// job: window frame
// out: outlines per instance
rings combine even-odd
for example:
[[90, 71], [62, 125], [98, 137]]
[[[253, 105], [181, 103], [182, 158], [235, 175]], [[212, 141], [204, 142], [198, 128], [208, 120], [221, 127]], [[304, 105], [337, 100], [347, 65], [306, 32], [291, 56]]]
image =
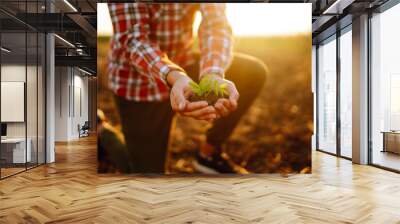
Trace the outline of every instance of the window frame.
[[[345, 26], [339, 29], [331, 35], [323, 39], [318, 41], [316, 45], [316, 55], [315, 53], [316, 61], [316, 73], [315, 77], [316, 87], [316, 132], [316, 151], [322, 152], [331, 155], [348, 160], [352, 160], [353, 158], [342, 155], [341, 144], [341, 130], [340, 105], [341, 101], [340, 97], [341, 93], [340, 86], [341, 82], [340, 51], [340, 37], [348, 32], [352, 32], [352, 23], [350, 23]], [[321, 43], [327, 43], [331, 41], [336, 41], [336, 102], [336, 152], [334, 153], [328, 151], [320, 148], [319, 137], [320, 133], [319, 126], [319, 117], [320, 119], [319, 110], [319, 87], [320, 83], [319, 64], [320, 57], [318, 52], [319, 46], [320, 48]]]

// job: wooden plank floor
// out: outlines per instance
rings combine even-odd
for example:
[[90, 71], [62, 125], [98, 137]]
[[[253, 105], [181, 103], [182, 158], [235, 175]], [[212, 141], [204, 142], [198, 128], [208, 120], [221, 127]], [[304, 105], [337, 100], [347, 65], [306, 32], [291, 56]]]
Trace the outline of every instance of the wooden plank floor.
[[57, 163], [40, 167], [7, 179], [0, 181], [0, 223], [172, 223], [381, 223], [400, 223], [400, 175], [368, 166], [351, 165], [351, 162], [321, 153], [313, 153], [313, 174], [284, 177], [277, 175], [234, 176], [216, 177], [179, 177], [175, 176], [157, 177], [108, 175], [96, 175], [96, 142], [94, 138], [87, 138], [81, 141], [57, 145]]

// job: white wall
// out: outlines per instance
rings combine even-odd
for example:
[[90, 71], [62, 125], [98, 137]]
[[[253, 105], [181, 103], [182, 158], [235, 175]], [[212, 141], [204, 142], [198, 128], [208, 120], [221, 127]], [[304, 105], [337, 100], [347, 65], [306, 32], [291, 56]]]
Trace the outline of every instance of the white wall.
[[[44, 132], [44, 123], [45, 125], [44, 116], [44, 94], [45, 90], [43, 89], [44, 85], [43, 80], [44, 75], [41, 66], [38, 67], [34, 66], [27, 66], [19, 64], [3, 64], [1, 67], [1, 82], [22, 82], [26, 83], [26, 109], [23, 105], [22, 112], [23, 114], [26, 110], [27, 120], [22, 122], [7, 122], [7, 138], [25, 138], [25, 134], [29, 140], [32, 153], [32, 161], [36, 163], [36, 158], [40, 158], [38, 162], [43, 163], [44, 161]], [[10, 110], [10, 108], [1, 108], [1, 110]], [[36, 156], [38, 152], [40, 156]], [[27, 76], [27, 82], [25, 79]]]
[[[25, 82], [26, 69], [25, 65], [2, 65], [1, 68], [1, 81], [12, 81]], [[10, 137], [25, 137], [25, 122], [14, 122], [8, 123], [7, 121], [7, 136]], [[34, 88], [34, 93], [28, 90], [33, 90], [32, 88], [27, 88], [28, 92], [27, 95], [29, 97], [36, 97], [36, 88], [35, 90]], [[30, 66], [27, 67], [28, 74], [31, 74], [33, 72], [37, 73], [36, 72], [36, 67]], [[31, 121], [33, 118], [28, 117], [28, 121]], [[6, 110], [8, 108], [1, 108], [2, 110]], [[35, 83], [31, 83], [32, 85], [36, 85], [36, 81]], [[27, 102], [31, 102], [33, 100], [27, 100]], [[29, 80], [30, 83], [33, 80]], [[32, 126], [33, 125], [29, 125], [28, 127]], [[36, 103], [35, 106], [36, 108]], [[29, 113], [28, 116], [30, 115]]]
[[68, 102], [69, 98], [68, 94], [69, 82], [69, 78], [68, 73], [69, 69], [66, 67], [56, 67], [55, 70], [55, 115], [55, 141], [68, 141], [68, 121], [69, 113], [68, 109], [69, 107]]
[[74, 93], [73, 91], [74, 96], [72, 96], [74, 99], [74, 106], [73, 111], [75, 111], [72, 121], [72, 126], [71, 135], [75, 137], [78, 137], [79, 133], [77, 128], [78, 124], [83, 125], [85, 121], [88, 121], [88, 78], [80, 75], [82, 75], [83, 74], [79, 72], [77, 76], [76, 71], [78, 70], [75, 70], [74, 81], [73, 86], [74, 84]]
[[79, 138], [78, 124], [82, 126], [86, 120], [88, 122], [88, 78], [81, 72], [78, 69], [69, 67], [56, 67], [56, 76], [55, 111], [55, 126], [56, 130], [55, 137], [55, 141], [67, 141]]
[[[1, 68], [1, 81], [18, 81], [25, 82], [25, 64], [24, 66], [20, 65], [2, 65]], [[25, 123], [23, 122], [17, 122], [13, 123], [7, 123], [7, 137], [25, 137]], [[1, 110], [5, 110], [7, 108], [1, 108]]]

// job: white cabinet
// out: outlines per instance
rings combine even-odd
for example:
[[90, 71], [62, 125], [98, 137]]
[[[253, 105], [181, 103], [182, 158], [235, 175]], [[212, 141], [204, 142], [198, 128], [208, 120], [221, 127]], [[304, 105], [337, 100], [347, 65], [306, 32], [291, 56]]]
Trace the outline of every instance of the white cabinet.
[[[20, 163], [31, 162], [32, 152], [31, 154], [32, 142], [30, 138], [29, 137], [25, 143], [25, 138], [8, 138], [6, 139], [2, 139], [1, 142], [2, 147], [2, 151], [7, 152], [8, 158], [4, 158], [6, 159], [7, 163]], [[26, 152], [25, 149], [25, 144], [27, 143]]]

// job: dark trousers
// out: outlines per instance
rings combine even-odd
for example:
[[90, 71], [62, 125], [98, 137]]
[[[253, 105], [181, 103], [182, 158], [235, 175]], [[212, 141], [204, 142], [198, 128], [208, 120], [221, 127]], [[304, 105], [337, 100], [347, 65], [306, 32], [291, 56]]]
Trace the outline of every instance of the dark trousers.
[[[122, 128], [130, 156], [130, 159], [134, 167], [134, 172], [139, 173], [163, 173], [168, 143], [170, 129], [174, 114], [170, 105], [169, 100], [164, 102], [135, 102], [126, 100], [120, 97], [115, 97], [121, 118]], [[211, 128], [207, 132], [207, 142], [218, 147], [228, 138], [244, 113], [245, 113], [259, 93], [265, 81], [267, 72], [266, 66], [259, 60], [253, 57], [238, 53], [234, 55], [232, 63], [226, 72], [225, 78], [234, 82], [240, 95], [237, 110], [225, 117], [216, 120]], [[197, 62], [194, 65], [184, 69], [193, 80], [198, 81], [199, 67]]]

